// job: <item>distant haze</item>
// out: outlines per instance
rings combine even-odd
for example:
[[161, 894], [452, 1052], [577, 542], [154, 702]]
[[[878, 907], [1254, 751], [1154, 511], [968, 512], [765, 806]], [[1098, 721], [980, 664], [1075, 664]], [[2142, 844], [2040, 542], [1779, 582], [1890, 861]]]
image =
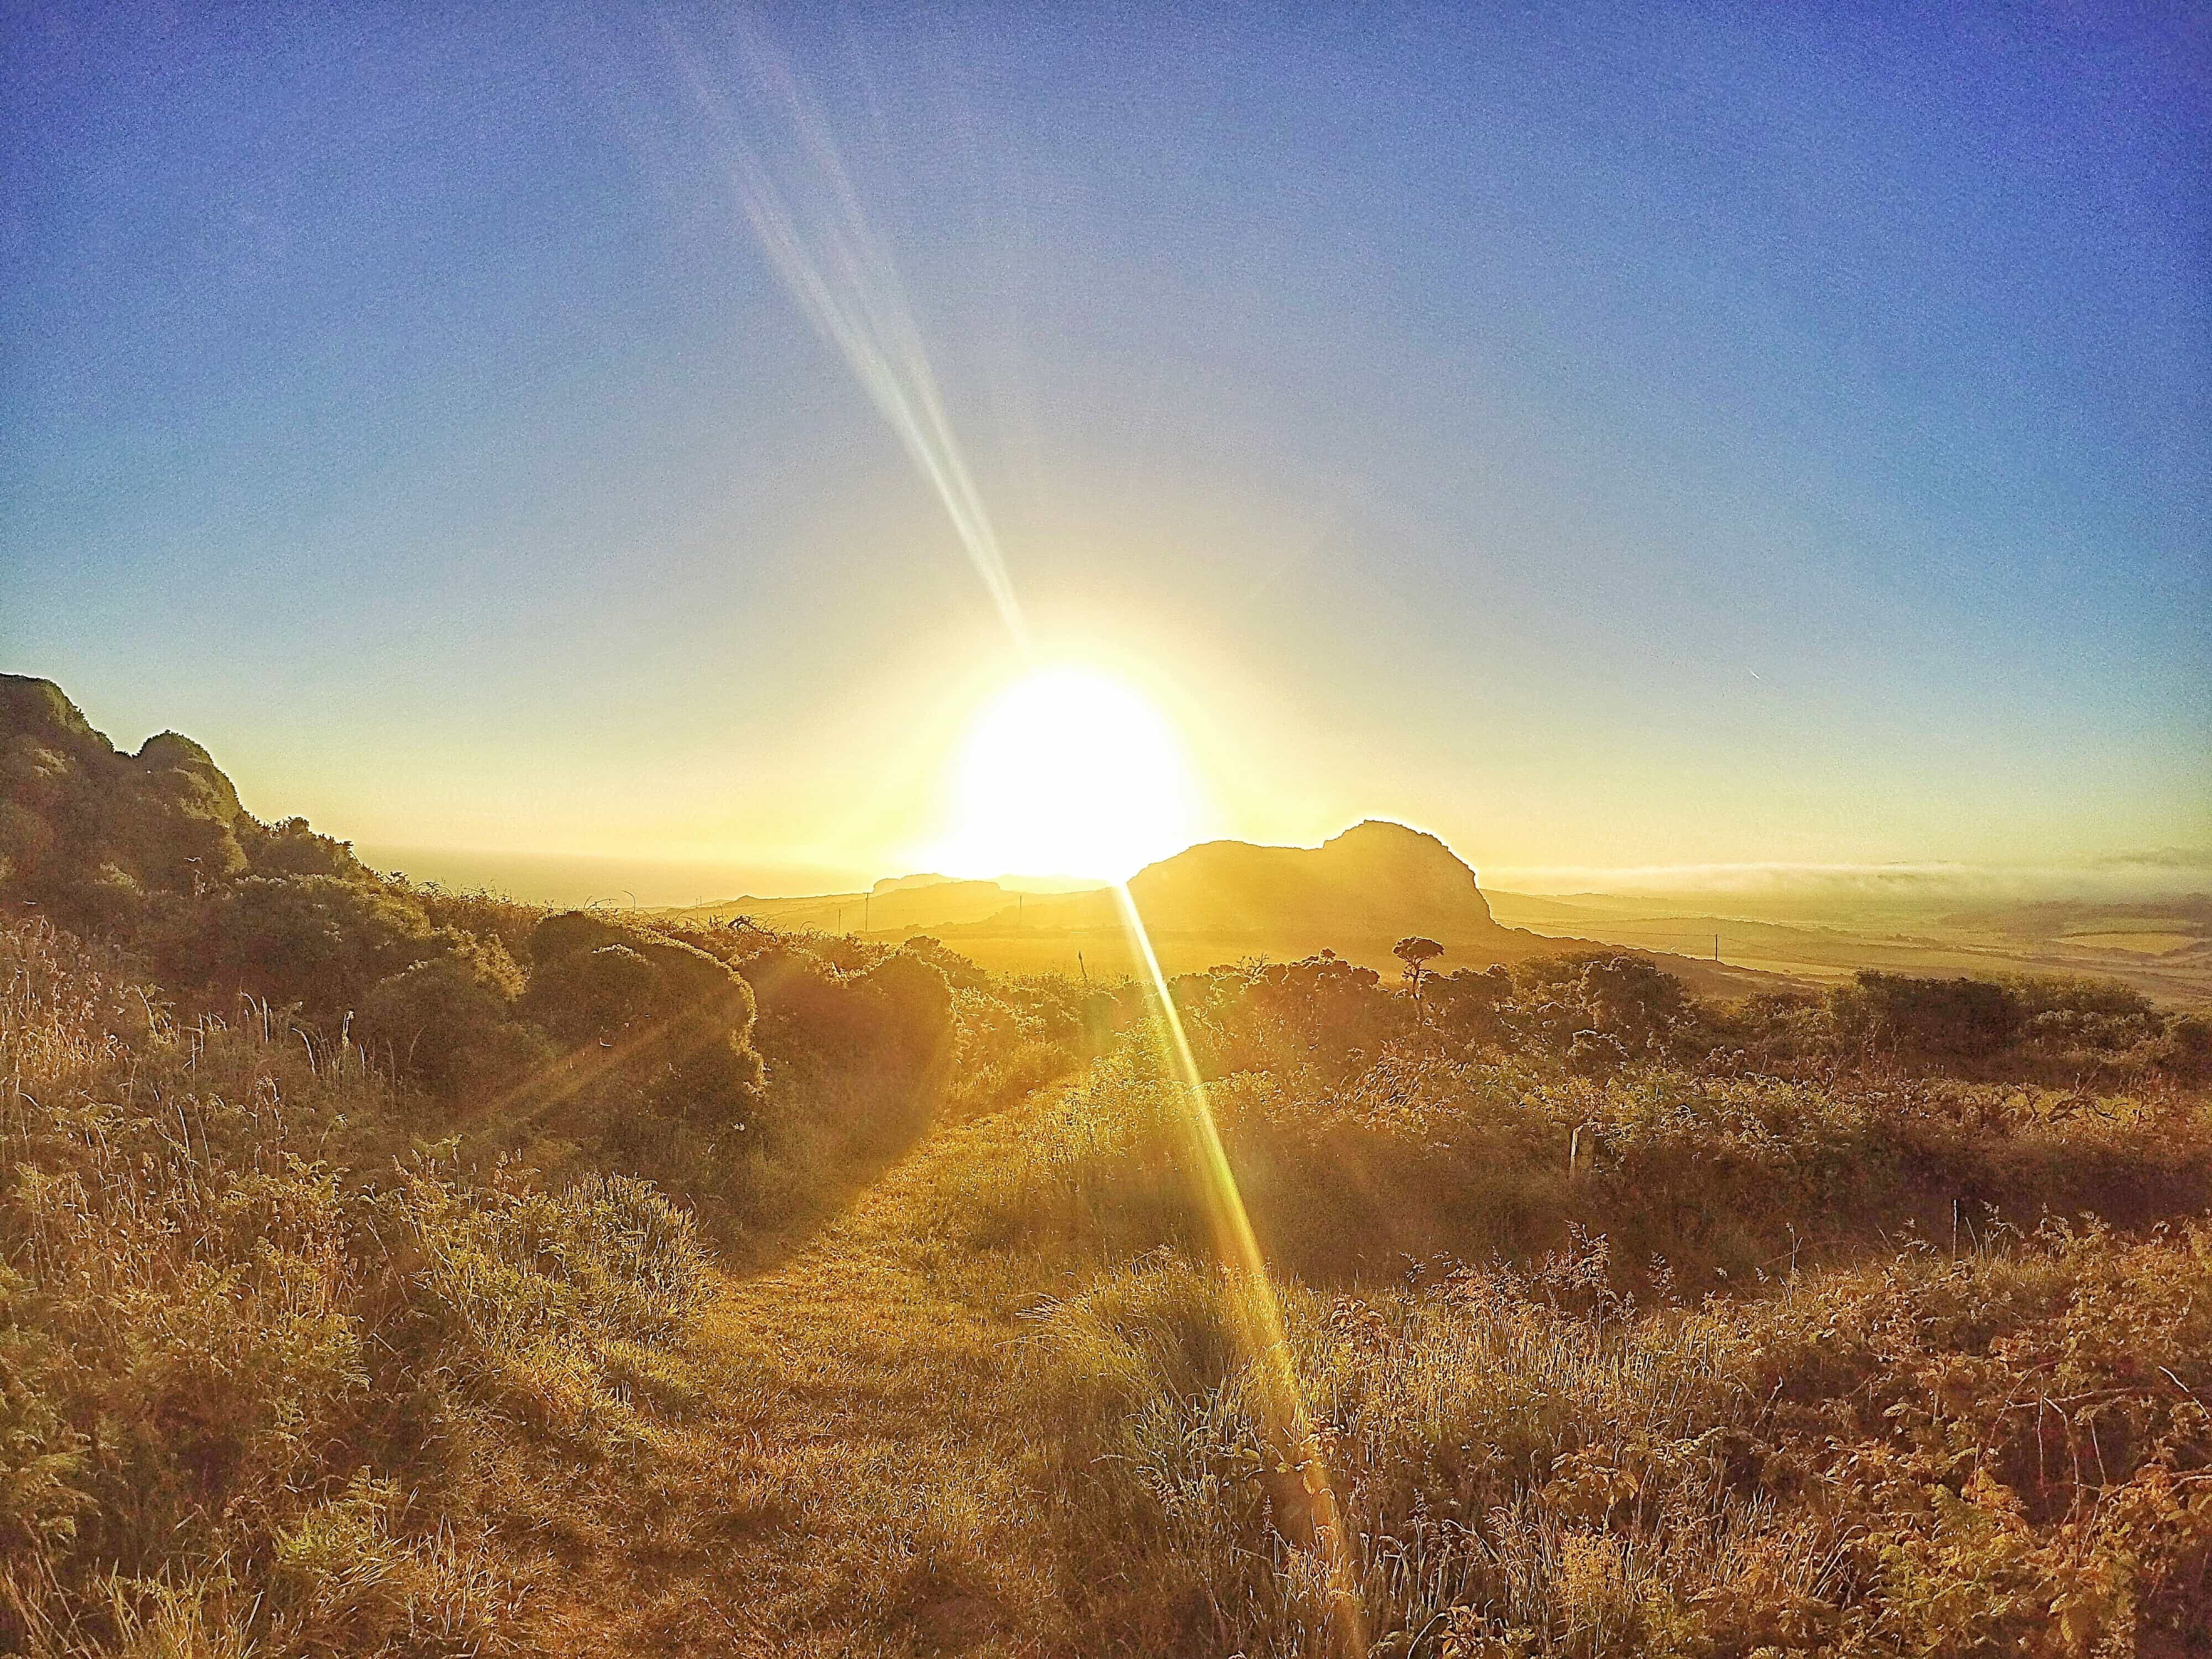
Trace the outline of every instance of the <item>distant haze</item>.
[[[355, 850], [373, 867], [458, 889], [489, 889], [534, 902], [566, 905], [613, 904], [654, 908], [687, 905], [743, 896], [791, 896], [859, 892], [874, 885], [883, 891], [945, 878], [902, 872], [894, 874], [817, 865], [747, 863], [708, 860], [678, 860], [362, 844]], [[1059, 893], [1096, 884], [1076, 878], [1006, 876], [998, 880], [1010, 892]]]
[[2212, 893], [2212, 851], [2168, 848], [2072, 864], [1978, 865], [1961, 863], [1752, 863], [1624, 866], [1488, 866], [1482, 871], [1486, 887], [1555, 896], [1581, 893], [1731, 899], [1823, 906], [1863, 903], [1944, 903], [2065, 898], [2120, 901]]
[[486, 888], [533, 902], [580, 906], [595, 903], [651, 907], [684, 905], [744, 894], [810, 894], [853, 890], [872, 878], [855, 871], [798, 865], [778, 866], [707, 860], [675, 860], [364, 845], [355, 849], [370, 866], [457, 889]]
[[[1826, 914], [2070, 897], [2119, 902], [2212, 892], [2212, 854], [2173, 848], [2072, 866], [1730, 864], [1618, 866], [1516, 866], [1484, 863], [1477, 842], [1459, 846], [1488, 890], [1568, 896], [1584, 892]], [[681, 906], [747, 896], [775, 897], [888, 890], [911, 885], [927, 872], [713, 860], [665, 860], [370, 845], [356, 848], [369, 865], [459, 888], [486, 887], [540, 903]], [[1089, 885], [1080, 878], [1000, 877], [1006, 890], [1049, 894]]]

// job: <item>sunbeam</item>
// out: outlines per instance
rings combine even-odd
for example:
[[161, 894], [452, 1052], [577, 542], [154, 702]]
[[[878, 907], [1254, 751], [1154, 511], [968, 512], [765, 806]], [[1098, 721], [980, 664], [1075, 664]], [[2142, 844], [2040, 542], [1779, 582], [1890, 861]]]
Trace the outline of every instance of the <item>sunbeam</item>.
[[746, 219], [779, 279], [816, 327], [836, 348], [937, 494], [971, 563], [1017, 646], [1026, 653], [1030, 640], [996, 532], [949, 420], [929, 357], [891, 253], [872, 228], [829, 125], [785, 58], [756, 33], [746, 28], [742, 36], [762, 103], [781, 112], [796, 143], [778, 148], [791, 156], [793, 189], [780, 188], [757, 148], [748, 141], [730, 101], [708, 79], [693, 56], [678, 46], [697, 98], [728, 151], [730, 176]]
[[1349, 1543], [1333, 1482], [1299, 1389], [1278, 1298], [1211, 1109], [1203, 1080], [1146, 926], [1126, 884], [1113, 887], [1121, 915], [1168, 1039], [1169, 1060], [1184, 1091], [1190, 1126], [1201, 1162], [1200, 1186], [1218, 1257], [1231, 1273], [1240, 1338], [1258, 1370], [1271, 1439], [1296, 1449], [1297, 1493], [1308, 1508], [1304, 1516], [1284, 1518], [1322, 1559], [1330, 1584], [1331, 1623], [1340, 1652], [1354, 1659], [1370, 1650]]

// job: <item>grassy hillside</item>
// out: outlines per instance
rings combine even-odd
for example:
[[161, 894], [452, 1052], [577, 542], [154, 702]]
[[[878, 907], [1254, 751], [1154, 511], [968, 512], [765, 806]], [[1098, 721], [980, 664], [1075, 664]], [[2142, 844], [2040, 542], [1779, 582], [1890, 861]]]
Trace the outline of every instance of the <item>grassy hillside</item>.
[[[1177, 975], [1170, 990], [1195, 1085], [1159, 1006], [1133, 988], [994, 975], [939, 939], [886, 942], [675, 918], [560, 913], [380, 878], [302, 824], [260, 825], [184, 740], [118, 757], [41, 693], [3, 741], [11, 864], [0, 875], [0, 1644], [33, 1655], [1223, 1655], [1529, 1656], [2183, 1655], [2212, 1648], [2212, 1030], [2110, 980], [1857, 976], [1826, 990], [1707, 1000], [1644, 956], [1590, 948], [1403, 977], [1330, 950]], [[1262, 1279], [1221, 1240], [1238, 1210], [1257, 1234]]]
[[[848, 1133], [832, 1151], [775, 1166], [785, 1199], [702, 1182], [686, 1207], [550, 1135], [532, 1144], [495, 1100], [464, 1109], [391, 1078], [365, 1052], [258, 1005], [188, 1020], [118, 961], [29, 921], [0, 934], [7, 1122], [7, 1617], [16, 1644], [49, 1653], [622, 1652], [1328, 1652], [1297, 1449], [1276, 1441], [1235, 1285], [1213, 1266], [1186, 1087], [1162, 1067], [1157, 1026], [1117, 1004], [1122, 1038], [1068, 1086], [1016, 995], [963, 985], [954, 1088], [912, 1139]], [[2188, 1030], [2106, 994], [2099, 1093], [2047, 1080], [2086, 1061], [2078, 988], [2063, 1055], [1908, 984], [1766, 1012], [1703, 1007], [1607, 961], [1408, 994], [1327, 960], [1176, 988], [1231, 1160], [1272, 1262], [1292, 1360], [1352, 1542], [1362, 1607], [1376, 1652], [2184, 1652], [2204, 1639], [2212, 1337], [2212, 1134]], [[838, 1068], [824, 1063], [790, 1108], [835, 1119]]]

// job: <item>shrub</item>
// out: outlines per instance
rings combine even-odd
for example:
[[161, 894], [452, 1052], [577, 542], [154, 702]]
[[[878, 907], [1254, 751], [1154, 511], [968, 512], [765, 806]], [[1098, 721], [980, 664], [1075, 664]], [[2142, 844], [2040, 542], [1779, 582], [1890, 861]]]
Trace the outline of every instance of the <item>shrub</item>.
[[2010, 1042], [2021, 1029], [2022, 1012], [2019, 1000], [2005, 986], [1976, 980], [1919, 978], [1863, 970], [1855, 975], [1851, 988], [1836, 1000], [1840, 1021], [1872, 1045], [1899, 1048], [1916, 1055], [1941, 1059], [1971, 1060], [1990, 1056]]
[[526, 1007], [557, 1039], [570, 1044], [595, 1043], [610, 1048], [631, 1030], [649, 1024], [667, 994], [664, 975], [637, 951], [621, 942], [610, 941], [556, 956], [541, 945], [532, 951], [537, 964], [532, 975]]
[[455, 955], [418, 963], [374, 986], [361, 1005], [358, 1040], [386, 1056], [396, 1072], [449, 1091], [473, 1080], [526, 1067], [538, 1056], [529, 1033], [514, 1021], [511, 991], [476, 962]]
[[264, 877], [323, 876], [356, 881], [375, 879], [352, 854], [350, 844], [315, 833], [304, 817], [292, 817], [264, 828], [249, 818], [242, 819], [244, 852], [253, 874]]
[[187, 934], [168, 943], [166, 960], [180, 978], [241, 989], [279, 1005], [297, 1002], [320, 1017], [335, 1017], [357, 1006], [372, 985], [438, 952], [427, 916], [403, 894], [384, 887], [326, 876], [248, 878], [214, 896], [198, 908]]
[[884, 1008], [884, 1039], [896, 1061], [915, 1072], [925, 1069], [944, 1057], [952, 1034], [953, 992], [944, 971], [925, 957], [902, 950], [884, 958], [860, 975], [860, 984]]
[[1618, 1070], [1629, 1060], [1629, 1049], [1613, 1032], [1591, 1030], [1576, 1033], [1570, 1043], [1565, 1058], [1568, 1069], [1579, 1076], [1602, 1077]]
[[614, 1070], [594, 1085], [601, 1097], [616, 1087], [633, 1091], [665, 1124], [710, 1133], [745, 1131], [759, 1103], [763, 1071], [750, 1041], [756, 1006], [748, 984], [727, 964], [703, 951], [647, 930], [620, 927], [580, 913], [566, 913], [542, 920], [532, 935], [532, 975], [524, 1006], [565, 1041], [611, 1049]]

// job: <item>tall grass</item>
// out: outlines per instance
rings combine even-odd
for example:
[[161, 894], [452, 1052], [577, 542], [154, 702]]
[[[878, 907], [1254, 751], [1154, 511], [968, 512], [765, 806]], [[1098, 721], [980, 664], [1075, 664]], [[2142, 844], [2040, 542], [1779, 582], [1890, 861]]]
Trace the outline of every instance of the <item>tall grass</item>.
[[[1216, 1077], [1208, 1095], [1278, 1271], [1291, 1358], [1343, 1503], [1376, 1652], [1443, 1656], [2186, 1652], [2212, 1636], [2212, 1233], [2203, 1223], [2212, 1144], [2202, 1098], [2175, 1091], [2121, 1097], [1885, 1075], [1819, 1085], [1646, 1064], [1589, 1079], [1518, 1060], [1388, 1052], [1331, 1075], [1296, 1066]], [[1206, 1264], [1182, 1092], [1137, 1046], [1093, 1071], [1001, 1162], [946, 1173], [939, 1215], [976, 1247], [1060, 1262], [1076, 1284], [1038, 1305], [1025, 1364], [1041, 1416], [1062, 1428], [1059, 1513], [1067, 1558], [1092, 1565], [1077, 1591], [1100, 1651], [1328, 1653], [1329, 1589], [1313, 1553], [1294, 1547], [1297, 1449], [1269, 1443], [1256, 1358], [1237, 1351], [1231, 1286]]]
[[[1278, 1267], [1319, 1283], [1395, 1280], [1416, 1264], [1537, 1259], [1565, 1243], [1571, 1226], [1609, 1240], [1611, 1271], [1624, 1284], [1659, 1275], [1686, 1287], [1724, 1289], [1912, 1232], [1969, 1243], [1994, 1221], [2032, 1229], [2044, 1215], [2092, 1212], [2120, 1224], [2140, 1224], [2212, 1206], [2212, 1115], [2202, 1096], [2174, 1090], [2115, 1097], [1947, 1079], [1842, 1077], [1826, 1084], [1699, 1072], [1658, 1062], [1585, 1079], [1518, 1055], [1468, 1059], [1387, 1050], [1340, 1079], [1301, 1066], [1217, 1076], [1206, 1089], [1246, 1202]], [[1194, 1200], [1188, 1097], [1141, 1040], [1091, 1070], [1006, 1164], [959, 1174], [945, 1200], [945, 1224], [986, 1247], [1066, 1242], [1111, 1261], [1203, 1237]]]
[[531, 1443], [558, 1443], [568, 1457], [604, 1457], [654, 1430], [632, 1403], [665, 1375], [658, 1352], [704, 1295], [707, 1265], [689, 1218], [635, 1180], [601, 1176], [549, 1194], [509, 1164], [472, 1176], [447, 1146], [410, 1150], [392, 1086], [345, 1042], [328, 1042], [257, 1006], [239, 1020], [180, 1020], [114, 962], [37, 923], [0, 930], [0, 1638], [29, 1653], [492, 1653], [515, 1648], [528, 1563], [501, 1534], [495, 1490], [502, 1466]]
[[[2212, 1443], [2202, 1401], [2212, 1386], [2212, 1231], [2194, 1224], [2129, 1244], [2056, 1229], [1949, 1260], [1926, 1249], [1803, 1276], [1768, 1298], [1639, 1308], [1609, 1290], [1593, 1245], [1526, 1273], [1500, 1268], [1355, 1298], [1290, 1294], [1291, 1350], [1345, 1507], [1376, 1652], [1446, 1655], [2186, 1652], [2212, 1638]], [[1042, 1310], [1030, 1364], [1071, 1433], [1063, 1503], [1071, 1548], [1109, 1586], [1091, 1612], [1101, 1641], [1133, 1652], [1326, 1653], [1327, 1585], [1273, 1525], [1286, 1449], [1267, 1443], [1249, 1364], [1227, 1341], [1226, 1285], [1173, 1253], [1156, 1255]]]

